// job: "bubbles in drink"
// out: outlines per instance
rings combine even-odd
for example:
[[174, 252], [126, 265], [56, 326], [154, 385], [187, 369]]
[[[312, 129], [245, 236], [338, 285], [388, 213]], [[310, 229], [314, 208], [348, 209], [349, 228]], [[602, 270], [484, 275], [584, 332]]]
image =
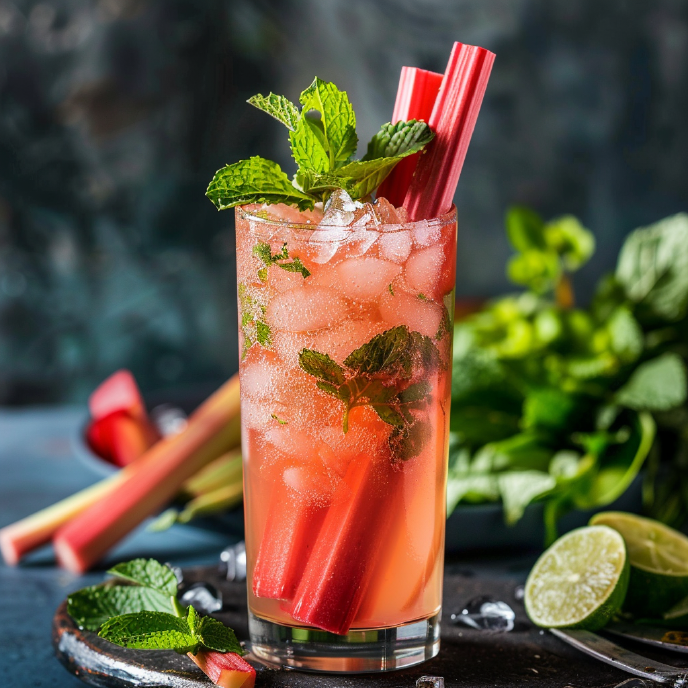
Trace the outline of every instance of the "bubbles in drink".
[[401, 271], [401, 267], [394, 263], [370, 257], [363, 257], [346, 260], [336, 266], [338, 288], [344, 294], [355, 300], [374, 300], [381, 294]]
[[348, 315], [348, 308], [345, 300], [335, 291], [329, 288], [313, 286], [303, 286], [276, 295], [271, 299], [266, 312], [266, 320], [271, 327], [292, 332], [303, 332], [330, 327], [342, 321]]
[[411, 253], [412, 245], [411, 233], [407, 230], [401, 230], [383, 233], [378, 239], [380, 258], [400, 264], [405, 262]]
[[442, 246], [431, 246], [431, 247], [415, 251], [406, 263], [404, 270], [406, 281], [411, 289], [427, 296], [439, 297], [443, 296], [438, 292], [444, 259], [444, 251]]

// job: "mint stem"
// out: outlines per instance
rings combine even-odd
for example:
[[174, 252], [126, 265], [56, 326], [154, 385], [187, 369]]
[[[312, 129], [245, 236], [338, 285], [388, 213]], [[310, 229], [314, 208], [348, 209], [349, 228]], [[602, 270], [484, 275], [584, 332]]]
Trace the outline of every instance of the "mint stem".
[[186, 609], [181, 604], [178, 600], [174, 595], [170, 597], [173, 609], [177, 617], [184, 618], [186, 617]]

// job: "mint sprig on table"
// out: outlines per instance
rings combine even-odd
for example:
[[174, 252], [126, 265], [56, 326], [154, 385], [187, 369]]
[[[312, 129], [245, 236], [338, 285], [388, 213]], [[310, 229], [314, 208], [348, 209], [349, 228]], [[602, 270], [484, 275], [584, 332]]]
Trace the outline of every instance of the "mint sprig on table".
[[217, 172], [210, 183], [206, 194], [219, 210], [251, 203], [275, 204], [282, 203], [295, 206], [301, 210], [313, 209], [316, 202], [325, 202], [335, 189], [344, 189], [354, 200], [371, 195], [400, 160], [422, 150], [435, 136], [426, 123], [414, 120], [384, 124], [368, 143], [366, 155], [360, 160], [353, 160], [358, 144], [355, 114], [347, 95], [333, 84], [317, 78], [300, 96], [301, 109], [283, 96], [273, 94], [253, 96], [247, 102], [273, 117], [288, 128], [293, 159], [299, 168], [291, 181], [277, 163], [256, 156], [226, 166]]
[[143, 649], [169, 649], [183, 654], [190, 653], [195, 654], [202, 649], [243, 654], [242, 649], [233, 631], [212, 617], [203, 617], [191, 606], [184, 608], [177, 599], [177, 582], [175, 574], [169, 567], [151, 559], [136, 559], [117, 565], [107, 572], [116, 577], [104, 583], [77, 591], [69, 596], [67, 611], [80, 628], [96, 632], [100, 637], [124, 647]]
[[394, 427], [389, 441], [394, 460], [406, 460], [419, 454], [428, 433], [424, 423], [411, 412], [425, 408], [431, 399], [431, 388], [427, 381], [410, 382], [414, 372], [421, 369], [424, 377], [441, 367], [440, 354], [430, 338], [403, 326], [397, 326], [378, 335], [354, 351], [345, 359], [343, 368], [328, 355], [311, 349], [303, 349], [299, 355], [299, 365], [303, 370], [317, 379], [316, 385], [322, 391], [340, 400], [344, 404], [343, 431], [348, 432], [350, 411], [357, 406], [370, 406], [385, 423]]
[[[589, 308], [574, 307], [573, 273], [592, 256], [595, 238], [573, 217], [567, 216], [546, 222], [530, 209], [514, 208], [506, 216], [507, 233], [516, 252], [507, 267], [511, 280], [527, 288], [523, 293], [501, 297], [455, 327], [452, 391], [450, 463], [448, 485], [448, 511], [459, 503], [502, 502], [507, 523], [517, 523], [532, 500], [543, 502], [548, 541], [555, 540], [557, 520], [571, 509], [597, 509], [613, 502], [630, 486], [644, 466], [648, 466], [644, 489], [645, 508], [655, 517], [678, 526], [688, 515], [688, 483], [686, 477], [688, 450], [688, 418], [686, 366], [688, 350], [688, 215], [680, 214], [629, 234], [621, 251], [615, 273], [602, 278]], [[670, 469], [659, 471], [660, 458]]]

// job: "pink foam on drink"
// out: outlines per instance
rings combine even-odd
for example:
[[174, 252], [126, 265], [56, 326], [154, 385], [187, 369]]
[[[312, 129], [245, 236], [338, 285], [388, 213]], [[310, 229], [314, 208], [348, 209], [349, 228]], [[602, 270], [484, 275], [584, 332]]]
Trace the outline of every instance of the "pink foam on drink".
[[401, 271], [400, 266], [392, 262], [370, 257], [347, 259], [336, 266], [337, 279], [336, 283], [342, 294], [356, 300], [374, 300], [381, 294]]
[[348, 315], [348, 308], [345, 300], [333, 289], [315, 286], [303, 286], [276, 295], [271, 299], [266, 312], [266, 320], [271, 327], [292, 332], [302, 332], [316, 330], [332, 326], [342, 321]]
[[383, 233], [378, 240], [380, 258], [397, 263], [403, 263], [409, 257], [412, 247], [411, 233], [407, 230], [401, 230]]
[[435, 298], [441, 298], [442, 294], [438, 293], [440, 286], [442, 272], [445, 256], [443, 247], [439, 245], [415, 251], [409, 258], [404, 267], [404, 276], [409, 287], [413, 290]]
[[443, 316], [443, 309], [438, 303], [421, 300], [418, 296], [395, 290], [395, 295], [387, 294], [382, 297], [379, 304], [382, 317], [391, 326], [405, 324], [411, 329], [429, 337], [434, 337], [438, 332]]

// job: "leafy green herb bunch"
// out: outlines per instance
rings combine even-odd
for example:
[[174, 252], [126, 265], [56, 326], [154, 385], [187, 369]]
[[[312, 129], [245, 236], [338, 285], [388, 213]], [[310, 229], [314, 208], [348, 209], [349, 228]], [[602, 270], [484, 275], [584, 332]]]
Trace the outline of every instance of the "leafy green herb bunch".
[[354, 199], [369, 197], [401, 159], [420, 151], [435, 137], [425, 122], [413, 120], [384, 124], [369, 142], [366, 153], [360, 161], [354, 159], [358, 145], [355, 114], [347, 95], [333, 84], [317, 78], [300, 95], [301, 110], [284, 96], [274, 94], [253, 96], [247, 102], [281, 122], [288, 129], [291, 152], [298, 169], [291, 180], [275, 162], [256, 156], [226, 166], [216, 173], [205, 193], [219, 210], [252, 203], [274, 204], [279, 203], [295, 206], [301, 210], [313, 209], [316, 203], [326, 201], [335, 189], [343, 189]]
[[480, 312], [456, 324], [451, 419], [450, 471], [448, 489], [449, 512], [460, 502], [502, 501], [507, 524], [517, 523], [529, 503], [542, 500], [548, 542], [556, 539], [558, 518], [571, 509], [597, 509], [614, 501], [632, 484], [644, 464], [649, 461], [644, 490], [645, 508], [654, 516], [675, 525], [688, 515], [688, 408], [686, 404], [686, 361], [688, 357], [688, 215], [682, 213], [631, 233], [623, 245], [615, 272], [602, 278], [589, 308], [575, 308], [571, 275], [588, 261], [595, 249], [594, 236], [570, 215], [546, 223], [530, 209], [514, 207], [506, 215], [507, 234], [516, 252], [507, 266], [508, 277], [526, 290], [494, 301]]

